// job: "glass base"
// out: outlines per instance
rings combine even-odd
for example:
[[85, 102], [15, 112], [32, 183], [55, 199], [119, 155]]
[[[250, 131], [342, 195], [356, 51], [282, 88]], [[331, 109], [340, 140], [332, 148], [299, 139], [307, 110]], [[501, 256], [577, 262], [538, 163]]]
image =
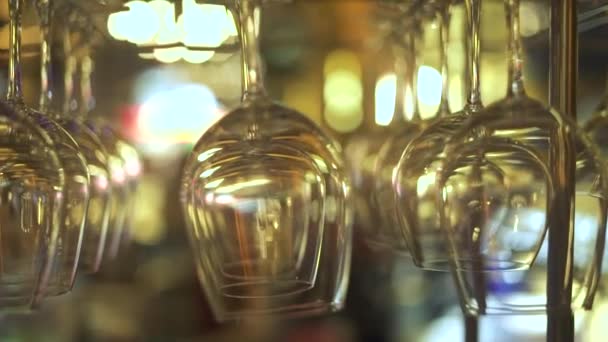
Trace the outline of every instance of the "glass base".
[[293, 295], [307, 291], [313, 287], [312, 283], [299, 280], [290, 280], [280, 279], [282, 280], [266, 281], [248, 281], [222, 286], [222, 294], [227, 297], [244, 299], [249, 298], [271, 298], [281, 296]]
[[293, 305], [275, 309], [247, 310], [231, 312], [222, 312], [224, 313], [215, 312], [215, 317], [218, 322], [257, 320], [269, 319], [276, 320], [295, 319], [319, 315], [333, 313], [342, 310], [344, 306], [344, 302], [336, 302], [328, 303], [320, 301], [307, 304]]
[[437, 259], [439, 260], [429, 260], [416, 263], [417, 266], [425, 270], [433, 271], [448, 272], [452, 271], [458, 264], [457, 270], [461, 271], [478, 272], [510, 271], [520, 271], [530, 269], [530, 264], [522, 262], [498, 260], [484, 259], [482, 264], [478, 260], [464, 259], [460, 259], [455, 262], [451, 260]]

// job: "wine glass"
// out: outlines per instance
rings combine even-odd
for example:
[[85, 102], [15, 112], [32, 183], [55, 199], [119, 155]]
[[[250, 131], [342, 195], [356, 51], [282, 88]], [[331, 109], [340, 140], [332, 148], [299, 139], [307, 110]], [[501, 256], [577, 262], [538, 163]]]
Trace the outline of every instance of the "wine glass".
[[[376, 213], [378, 222], [370, 227], [371, 231], [368, 240], [372, 245], [381, 246], [397, 253], [407, 253], [407, 247], [402, 234], [397, 230], [396, 219], [394, 213], [396, 204], [394, 200], [392, 181], [392, 171], [398, 162], [402, 152], [409, 142], [421, 132], [423, 128], [422, 121], [418, 109], [414, 78], [417, 69], [416, 65], [415, 34], [413, 30], [408, 32], [403, 45], [395, 47], [396, 62], [395, 68], [397, 75], [396, 111], [389, 126], [389, 131], [376, 156], [373, 169], [374, 179], [372, 198], [370, 205], [372, 212]], [[403, 98], [405, 94], [409, 95], [407, 99], [411, 103], [405, 104]], [[411, 120], [405, 118], [409, 113]]]
[[[109, 219], [109, 202], [111, 194], [109, 175], [107, 152], [95, 134], [85, 125], [74, 119], [69, 111], [57, 110], [52, 107], [54, 96], [52, 71], [51, 64], [52, 52], [51, 35], [54, 29], [53, 20], [55, 16], [53, 0], [38, 0], [37, 5], [41, 24], [43, 48], [41, 52], [41, 87], [40, 110], [50, 117], [69, 133], [78, 145], [79, 151], [84, 158], [86, 168], [90, 178], [88, 186], [88, 194], [89, 198], [86, 208], [82, 208], [85, 219], [84, 224], [85, 228], [79, 261], [79, 272], [93, 273], [98, 271], [102, 261]], [[70, 51], [66, 51], [66, 75], [71, 75], [74, 65], [74, 59]], [[65, 82], [66, 87], [65, 96], [69, 100], [73, 91], [72, 82]]]
[[[84, 156], [80, 153], [80, 148], [70, 134], [47, 114], [51, 94], [46, 87], [48, 81], [48, 77], [42, 77], [42, 87], [40, 107], [40, 111], [35, 110], [28, 107], [23, 107], [22, 114], [46, 131], [51, 139], [62, 163], [65, 176], [64, 205], [64, 214], [61, 218], [56, 260], [51, 276], [48, 293], [50, 295], [57, 295], [65, 293], [71, 290], [75, 281], [84, 232], [86, 215], [89, 203], [89, 187], [90, 177]], [[49, 23], [46, 19], [48, 15], [42, 17], [41, 23], [42, 39], [42, 55], [41, 63], [43, 71], [50, 63], [49, 52], [51, 41], [51, 33]], [[18, 46], [21, 42], [18, 38], [11, 48], [18, 64], [20, 60], [20, 50]], [[44, 10], [44, 0], [37, 2], [40, 9]]]
[[[375, 189], [378, 184], [376, 167], [379, 153], [388, 136], [398, 134], [402, 128], [409, 127], [411, 131], [417, 131], [419, 126], [417, 120], [406, 120], [404, 98], [406, 89], [411, 100], [413, 96], [413, 76], [415, 65], [413, 58], [414, 41], [416, 33], [404, 38], [407, 32], [411, 30], [420, 31], [420, 26], [412, 11], [412, 3], [386, 3], [378, 4], [375, 25], [378, 29], [378, 38], [381, 43], [379, 54], [390, 54], [393, 62], [393, 74], [395, 86], [394, 111], [390, 122], [385, 125], [380, 125], [374, 122], [370, 131], [367, 127], [354, 132], [345, 145], [344, 154], [353, 188], [353, 197], [355, 220], [355, 225], [362, 233], [368, 245], [375, 249], [391, 250], [395, 238], [390, 236], [391, 228], [377, 225], [383, 218], [375, 194]], [[416, 102], [410, 101], [407, 111], [411, 119], [418, 116]]]
[[272, 315], [290, 317], [331, 312], [343, 307], [347, 289], [350, 266], [351, 240], [349, 188], [338, 145], [305, 116], [270, 100], [264, 89], [262, 63], [258, 49], [257, 34], [261, 11], [261, 0], [239, 0], [235, 8], [243, 54], [243, 100], [241, 105], [226, 115], [202, 135], [187, 160], [183, 171], [181, 194], [191, 243], [199, 277], [216, 318], [220, 321]]
[[[443, 49], [447, 49], [448, 39], [450, 3], [427, 2], [413, 7], [411, 13], [405, 13], [403, 18], [413, 18], [400, 21], [401, 25], [397, 26], [397, 30], [401, 32], [407, 32], [404, 42], [396, 47], [396, 54], [405, 56], [403, 61], [398, 59], [395, 68], [398, 74], [405, 76], [405, 94], [409, 94], [410, 105], [403, 106], [401, 87], [397, 86], [397, 107], [409, 112], [412, 117], [411, 121], [397, 120], [391, 123], [396, 128], [385, 140], [378, 153], [375, 164], [375, 184], [372, 203], [378, 213], [378, 220], [379, 224], [374, 239], [379, 243], [400, 254], [408, 254], [408, 244], [404, 236], [399, 229], [399, 221], [395, 214], [399, 203], [395, 201], [394, 189], [392, 184], [393, 172], [399, 161], [404, 150], [412, 140], [418, 136], [429, 124], [429, 120], [422, 120], [418, 110], [415, 79], [417, 70], [415, 45], [417, 33], [420, 29], [420, 21], [426, 18], [439, 17], [439, 30], [441, 49], [440, 57], [442, 66], [443, 92], [441, 102], [435, 117], [440, 117], [449, 112], [447, 80], [447, 55]], [[403, 118], [399, 110], [394, 118]], [[409, 205], [416, 206], [413, 200]]]
[[[444, 218], [455, 222], [464, 217], [475, 217], [474, 211], [499, 213], [480, 204], [479, 209], [463, 208], [474, 189], [470, 180], [465, 180], [458, 164], [471, 165], [465, 159], [470, 154], [494, 160], [494, 164], [509, 163], [511, 156], [471, 149], [468, 145], [471, 135], [478, 135], [471, 145], [491, 146], [488, 141], [511, 141], [511, 148], [517, 146], [531, 152], [546, 165], [561, 165], [564, 152], [572, 148], [576, 153], [576, 167], [573, 174], [576, 203], [574, 214], [578, 242], [574, 242], [573, 279], [572, 304], [574, 308], [590, 309], [599, 281], [606, 223], [606, 169], [594, 145], [576, 124], [527, 96], [523, 80], [523, 56], [519, 28], [519, 0], [506, 0], [505, 5], [510, 34], [509, 49], [510, 56], [508, 89], [506, 98], [491, 105], [470, 119], [453, 137], [446, 147], [446, 158], [439, 187], [443, 187], [442, 199]], [[534, 197], [539, 198], [545, 194], [549, 198], [554, 197], [550, 186], [532, 180], [544, 178], [527, 176], [519, 169], [534, 165], [518, 158], [516, 167], [500, 167], [502, 177], [513, 174], [513, 181], [500, 181], [496, 187], [488, 177], [477, 183], [482, 189], [483, 198], [492, 198], [491, 203], [504, 207], [502, 216], [495, 225], [485, 225], [479, 233], [481, 242], [474, 249], [494, 249], [476, 260], [483, 264], [473, 267], [488, 270], [493, 260], [525, 261], [522, 266], [531, 265], [541, 250], [539, 259], [529, 270], [515, 271], [508, 275], [503, 272], [487, 272], [484, 281], [471, 284], [466, 271], [460, 272], [464, 297], [469, 309], [482, 314], [503, 313], [544, 313], [552, 308], [543, 294], [546, 289], [519, 288], [511, 289], [500, 288], [506, 277], [519, 278], [521, 286], [540, 274], [545, 274], [549, 256], [548, 248], [541, 249], [546, 229], [540, 223], [549, 210], [559, 210], [554, 201], [546, 200], [551, 206], [536, 206]], [[450, 229], [465, 227], [462, 223], [444, 222], [444, 227]], [[469, 187], [461, 193], [455, 190], [446, 194], [448, 188], [457, 186]], [[560, 177], [555, 167], [548, 170], [554, 181]], [[462, 261], [463, 248], [456, 246], [457, 262]], [[450, 237], [467, 237], [451, 231]], [[471, 198], [479, 200], [481, 194], [473, 194]], [[499, 255], [509, 252], [510, 256], [504, 259]], [[548, 221], [550, 226], [564, 223]], [[573, 146], [567, 145], [567, 139], [572, 139]], [[511, 187], [507, 192], [501, 186]], [[459, 174], [451, 175], [457, 169]], [[458, 269], [466, 269], [457, 264]], [[481, 225], [468, 225], [475, 228]]]
[[27, 115], [21, 91], [20, 59], [21, 21], [23, 0], [10, 0], [9, 5], [10, 27], [9, 41], [10, 47], [8, 94], [6, 102], [0, 102], [0, 121], [3, 128], [0, 132], [0, 156], [2, 160], [0, 214], [0, 312], [17, 312], [27, 311], [38, 306], [45, 295], [58, 247], [64, 214], [64, 199], [65, 177], [61, 160], [47, 131], [36, 124]]
[[131, 235], [131, 221], [134, 215], [137, 187], [139, 179], [143, 170], [143, 165], [139, 154], [136, 149], [101, 115], [92, 115], [95, 103], [91, 85], [91, 78], [94, 67], [94, 63], [88, 52], [81, 58], [80, 69], [81, 108], [84, 121], [91, 130], [98, 135], [110, 155], [109, 160], [111, 172], [111, 178], [117, 195], [114, 199], [110, 226], [112, 231], [107, 249], [108, 258], [114, 258], [118, 255], [121, 245], [127, 245]]
[[[426, 126], [424, 130], [405, 147], [398, 163], [393, 172], [393, 182], [395, 201], [400, 204], [396, 206], [396, 214], [400, 228], [408, 245], [413, 262], [418, 266], [425, 269], [448, 271], [451, 260], [450, 251], [440, 223], [440, 210], [436, 198], [436, 179], [444, 155], [443, 147], [453, 134], [469, 117], [482, 108], [479, 87], [479, 17], [480, 5], [477, 1], [471, 6], [467, 6], [468, 14], [470, 23], [469, 28], [472, 41], [469, 64], [472, 74], [468, 102], [461, 111], [448, 115], [444, 112]], [[447, 83], [443, 82], [443, 97], [447, 96]]]

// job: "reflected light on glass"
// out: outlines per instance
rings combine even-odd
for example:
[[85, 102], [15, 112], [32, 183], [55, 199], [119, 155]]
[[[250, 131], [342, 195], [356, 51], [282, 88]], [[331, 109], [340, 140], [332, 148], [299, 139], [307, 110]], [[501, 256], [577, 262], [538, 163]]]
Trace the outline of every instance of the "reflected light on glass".
[[426, 174], [418, 179], [417, 186], [417, 190], [418, 196], [422, 196], [428, 191], [430, 186], [435, 184], [436, 176], [434, 172], [429, 172], [431, 173]]
[[137, 207], [134, 209], [135, 217], [134, 222], [138, 228], [132, 231], [132, 237], [135, 242], [145, 245], [154, 245], [160, 242], [165, 235], [167, 226], [164, 216], [164, 210], [166, 203], [165, 188], [163, 184], [162, 179], [149, 177], [144, 177], [141, 182], [138, 190], [136, 194], [137, 198], [135, 202]]
[[391, 73], [390, 74], [386, 74], [380, 77], [377, 82], [375, 88], [375, 123], [381, 126], [385, 126], [389, 125], [394, 115], [396, 98], [396, 75]]
[[264, 185], [271, 183], [271, 180], [263, 178], [255, 179], [234, 184], [218, 188], [215, 192], [217, 194], [230, 194], [237, 191], [248, 188]]

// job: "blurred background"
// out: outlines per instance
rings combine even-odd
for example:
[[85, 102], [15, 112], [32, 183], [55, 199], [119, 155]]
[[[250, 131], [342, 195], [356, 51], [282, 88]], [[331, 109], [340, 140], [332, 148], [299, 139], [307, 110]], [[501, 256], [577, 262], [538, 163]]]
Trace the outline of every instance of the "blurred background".
[[[93, 75], [96, 114], [109, 117], [119, 130], [137, 145], [145, 158], [145, 174], [140, 186], [138, 206], [132, 215], [134, 232], [132, 245], [122, 250], [117, 260], [104, 263], [101, 274], [80, 277], [72, 294], [48, 300], [41, 311], [31, 316], [0, 316], [0, 341], [239, 341], [245, 339], [252, 341], [458, 341], [464, 339], [462, 321], [450, 275], [417, 270], [408, 259], [371, 250], [355, 233], [353, 265], [346, 309], [339, 314], [305, 320], [280, 322], [271, 326], [240, 323], [219, 325], [214, 322], [197, 279], [178, 199], [178, 181], [183, 158], [205, 130], [241, 100], [240, 52], [217, 52], [211, 56], [191, 55], [179, 48], [154, 54], [126, 41], [124, 37], [143, 37], [142, 28], [151, 23], [148, 10], [134, 16], [129, 23], [109, 19], [107, 14], [95, 12], [100, 6], [87, 6], [88, 0], [77, 0], [98, 27], [101, 39], [91, 52], [96, 66]], [[394, 110], [396, 86], [388, 45], [381, 38], [375, 13], [376, 1], [299, 0], [292, 4], [268, 5], [264, 10], [261, 31], [262, 52], [266, 66], [268, 87], [272, 97], [307, 115], [344, 143], [389, 122]], [[506, 31], [503, 1], [484, 0], [482, 18], [482, 97], [486, 104], [503, 97], [506, 91]], [[522, 1], [521, 17], [525, 48], [527, 89], [532, 97], [547, 103], [549, 1]], [[605, 93], [608, 27], [600, 26], [580, 33], [579, 121], [586, 120]], [[433, 116], [440, 102], [441, 90], [437, 22], [427, 22], [418, 44], [418, 99], [422, 118]], [[463, 5], [454, 6], [450, 32], [449, 60], [450, 74], [450, 104], [453, 111], [462, 108], [465, 100], [466, 24]], [[544, 341], [545, 317], [539, 316], [482, 318], [481, 341]], [[38, 45], [40, 40], [34, 8], [29, 4], [24, 37], [29, 52], [24, 59], [24, 91], [28, 103], [37, 104], [40, 83]], [[608, 301], [598, 298], [593, 313], [576, 316], [579, 341], [602, 341], [608, 321]], [[211, 35], [219, 24], [230, 30], [230, 17], [203, 21], [191, 29], [193, 35]], [[61, 90], [63, 58], [60, 52], [55, 55], [56, 84]], [[8, 25], [0, 29], [0, 48], [8, 47]], [[0, 21], [8, 22], [7, 0], [1, 0]], [[159, 20], [157, 30], [170, 30], [175, 21]], [[601, 1], [580, 1], [583, 9], [600, 5]], [[0, 87], [5, 90], [7, 73], [3, 66]], [[171, 13], [161, 12], [158, 18], [172, 18]], [[4, 67], [8, 58], [5, 50], [1, 56]]]

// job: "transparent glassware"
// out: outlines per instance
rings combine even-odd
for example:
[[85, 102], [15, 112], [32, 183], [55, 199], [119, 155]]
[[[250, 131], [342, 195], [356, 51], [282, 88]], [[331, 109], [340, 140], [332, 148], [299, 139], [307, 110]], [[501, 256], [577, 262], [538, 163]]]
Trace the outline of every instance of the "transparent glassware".
[[[387, 136], [395, 132], [405, 120], [403, 108], [403, 83], [402, 67], [404, 63], [402, 53], [404, 49], [396, 46], [403, 43], [403, 35], [397, 27], [403, 21], [403, 15], [397, 19], [393, 18], [396, 4], [382, 3], [377, 6], [374, 19], [380, 44], [378, 54], [391, 56], [393, 60], [390, 77], [394, 77], [395, 89], [394, 103], [389, 101], [392, 111], [392, 121], [386, 125], [378, 124], [375, 118], [377, 114], [373, 113], [370, 125], [361, 125], [348, 139], [344, 146], [344, 159], [349, 173], [352, 186], [352, 198], [354, 210], [354, 225], [355, 233], [360, 233], [365, 239], [368, 245], [374, 249], [387, 250], [390, 245], [379, 233], [383, 231], [376, 226], [380, 220], [378, 209], [374, 196], [376, 181], [375, 167], [378, 154]], [[378, 76], [384, 78], [388, 75], [382, 70]], [[397, 60], [398, 58], [401, 70], [397, 72]], [[376, 103], [380, 100], [376, 98]]]
[[238, 2], [235, 10], [243, 52], [244, 101], [203, 134], [187, 160], [183, 171], [181, 195], [198, 274], [216, 319], [220, 321], [266, 316], [285, 317], [305, 316], [336, 311], [343, 307], [348, 283], [352, 240], [349, 186], [338, 145], [305, 116], [270, 100], [263, 87], [261, 61], [258, 50], [257, 33], [260, 16], [260, 1], [243, 0]]
[[[398, 74], [397, 97], [396, 102], [397, 112], [391, 125], [392, 130], [384, 141], [377, 155], [374, 167], [375, 185], [372, 198], [372, 206], [378, 214], [376, 221], [381, 223], [370, 226], [375, 228], [371, 240], [373, 244], [382, 245], [395, 252], [402, 255], [409, 255], [407, 236], [401, 233], [399, 220], [397, 216], [397, 207], [404, 204], [396, 201], [395, 191], [393, 184], [393, 173], [401, 158], [403, 152], [412, 140], [416, 138], [431, 124], [431, 120], [422, 120], [418, 111], [416, 85], [417, 64], [416, 59], [416, 38], [420, 33], [421, 20], [437, 18], [439, 22], [440, 59], [442, 71], [442, 97], [435, 118], [440, 118], [450, 112], [448, 100], [448, 70], [447, 49], [449, 38], [448, 34], [451, 8], [450, 3], [426, 2], [412, 7], [395, 26], [395, 30], [403, 34], [400, 44], [395, 47], [395, 54], [397, 58], [395, 69]], [[411, 120], [407, 121], [403, 120], [404, 115], [411, 116]], [[409, 205], [416, 207], [415, 201], [411, 201]]]
[[79, 119], [97, 136], [107, 152], [112, 192], [110, 210], [109, 228], [105, 251], [105, 259], [115, 259], [118, 255], [124, 238], [130, 236], [127, 227], [133, 214], [136, 187], [142, 168], [140, 157], [136, 150], [126, 140], [121, 137], [110, 123], [100, 114], [94, 115], [95, 100], [92, 93], [91, 78], [94, 67], [92, 58], [87, 53], [82, 59], [80, 65], [80, 85], [81, 95]]
[[[480, 314], [511, 314], [530, 313], [541, 314], [553, 309], [547, 303], [545, 282], [548, 272], [548, 248], [544, 247], [546, 226], [551, 224], [547, 217], [555, 209], [554, 194], [549, 183], [542, 185], [543, 176], [533, 176], [519, 169], [534, 165], [504, 152], [498, 153], [483, 150], [492, 147], [492, 140], [504, 144], [507, 140], [512, 148], [525, 149], [547, 166], [563, 164], [563, 154], [570, 149], [576, 152], [576, 166], [574, 171], [575, 209], [574, 213], [575, 227], [572, 303], [573, 309], [590, 309], [600, 280], [606, 222], [606, 168], [594, 144], [575, 123], [527, 96], [523, 82], [523, 56], [519, 32], [519, 0], [506, 0], [505, 5], [510, 32], [510, 76], [506, 98], [489, 106], [468, 121], [453, 137], [446, 148], [446, 161], [440, 183], [444, 193], [438, 197], [443, 200], [444, 218], [458, 222], [460, 215], [487, 220], [487, 212], [505, 216], [496, 220], [500, 225], [485, 225], [479, 233], [479, 242], [470, 250], [494, 249], [483, 256], [468, 258], [485, 265], [475, 265], [467, 270], [491, 270], [492, 261], [523, 261], [523, 270], [509, 272], [491, 272], [481, 275], [459, 270], [459, 288], [468, 310]], [[457, 169], [461, 160], [467, 159], [469, 153], [475, 159], [482, 155], [484, 160], [494, 159], [495, 171], [502, 170], [501, 177], [512, 177], [510, 181], [502, 180], [495, 186], [487, 172], [482, 174], [483, 180], [463, 180], [464, 175], [473, 175]], [[455, 189], [459, 185], [467, 189], [461, 194], [446, 193], [449, 188]], [[472, 203], [471, 198], [485, 204], [463, 209], [462, 204]], [[454, 248], [457, 260], [462, 260], [464, 248]], [[546, 170], [554, 181], [558, 175], [552, 166]], [[443, 226], [451, 228], [465, 226], [446, 221]], [[517, 165], [502, 166], [498, 164], [517, 160]], [[503, 206], [504, 210], [487, 209], [489, 205]], [[460, 234], [448, 233], [448, 236], [467, 237], [467, 232]], [[470, 186], [475, 184], [486, 188], [478, 190]], [[467, 195], [475, 191], [481, 191], [468, 199]], [[454, 205], [447, 203], [453, 195], [455, 201]], [[474, 230], [480, 224], [471, 224], [469, 229]], [[571, 147], [566, 142], [570, 139], [574, 142]], [[538, 200], [547, 195], [547, 202]], [[473, 143], [462, 143], [470, 140], [473, 134]], [[456, 269], [462, 270], [466, 268], [456, 265]], [[481, 146], [474, 149], [471, 144]], [[451, 176], [456, 170], [459, 175]], [[509, 190], [500, 188], [508, 185]]]
[[[71, 116], [70, 111], [58, 110], [53, 107], [54, 94], [51, 64], [52, 51], [51, 36], [54, 29], [53, 23], [54, 15], [54, 2], [47, 0], [37, 2], [43, 36], [41, 56], [41, 87], [40, 110], [60, 125], [78, 143], [78, 150], [84, 160], [89, 179], [87, 191], [88, 199], [86, 206], [79, 208], [84, 216], [84, 234], [81, 239], [80, 257], [78, 261], [78, 271], [84, 273], [93, 273], [99, 270], [103, 256], [109, 217], [109, 201], [111, 194], [107, 156], [105, 149], [97, 137], [83, 124]], [[66, 51], [66, 75], [71, 75], [74, 60], [70, 51]], [[65, 97], [70, 100], [73, 86], [71, 80], [66, 77], [66, 86]], [[85, 204], [85, 202], [78, 202], [74, 207]]]
[[9, 5], [10, 26], [9, 42], [10, 46], [8, 95], [6, 102], [0, 102], [0, 140], [2, 165], [0, 195], [0, 289], [0, 312], [26, 312], [39, 306], [46, 292], [58, 247], [64, 210], [64, 199], [65, 176], [62, 163], [47, 132], [28, 118], [22, 98], [19, 62], [23, 0], [10, 0]]
[[[62, 164], [65, 177], [64, 201], [64, 212], [61, 218], [55, 261], [48, 286], [48, 295], [58, 295], [63, 294], [71, 290], [75, 282], [85, 225], [86, 215], [89, 203], [89, 184], [90, 178], [86, 163], [78, 145], [68, 132], [64, 129], [47, 114], [48, 104], [47, 97], [49, 93], [43, 88], [40, 111], [24, 106], [21, 113], [48, 133]], [[50, 43], [50, 28], [43, 19], [41, 26], [42, 36], [42, 50], [48, 50]], [[11, 47], [16, 64], [20, 62], [20, 47], [21, 42], [18, 38]], [[42, 53], [42, 65], [48, 65], [50, 61], [45, 53]], [[43, 79], [42, 83], [48, 80]], [[17, 78], [21, 77], [17, 73]]]
[[[452, 135], [466, 122], [469, 117], [482, 108], [479, 90], [479, 54], [478, 27], [469, 24], [470, 33], [473, 40], [469, 69], [473, 71], [468, 102], [461, 111], [450, 113], [448, 100], [447, 56], [449, 17], [451, 1], [433, 3], [439, 8], [440, 24], [443, 87], [441, 104], [435, 119], [427, 123], [421, 133], [413, 139], [403, 150], [398, 163], [393, 170], [392, 178], [395, 202], [400, 204], [396, 206], [397, 227], [403, 235], [414, 263], [424, 269], [449, 271], [451, 259], [450, 250], [441, 226], [440, 209], [437, 202], [436, 178], [445, 156], [443, 148]], [[475, 14], [469, 9], [469, 18]]]
[[[392, 184], [392, 173], [399, 160], [403, 150], [422, 130], [424, 126], [418, 110], [417, 99], [415, 88], [415, 77], [417, 69], [416, 61], [415, 26], [399, 44], [394, 47], [396, 60], [395, 65], [395, 70], [397, 74], [396, 111], [390, 124], [389, 129], [379, 149], [375, 159], [373, 169], [374, 179], [370, 206], [372, 212], [376, 213], [376, 223], [368, 227], [368, 242], [376, 247], [385, 248], [399, 254], [408, 254], [407, 244], [398, 228], [395, 212], [397, 204], [394, 200], [394, 192]], [[412, 117], [407, 120], [406, 116]]]

